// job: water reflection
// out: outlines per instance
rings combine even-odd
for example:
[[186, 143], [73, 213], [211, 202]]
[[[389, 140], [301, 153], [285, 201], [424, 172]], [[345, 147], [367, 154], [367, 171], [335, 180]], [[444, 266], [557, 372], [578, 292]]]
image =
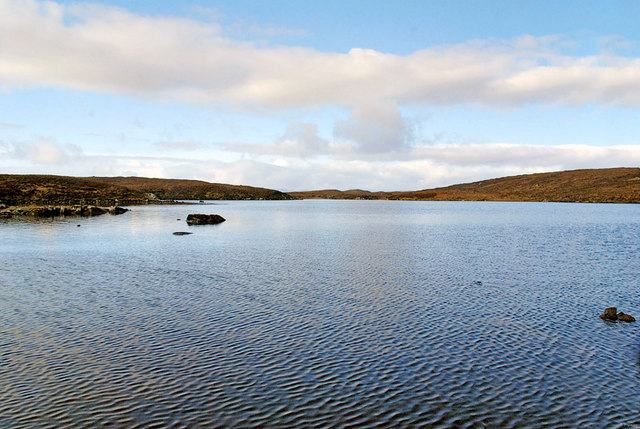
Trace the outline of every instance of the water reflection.
[[[628, 399], [640, 394], [640, 353], [620, 345], [638, 343], [637, 331], [621, 324], [606, 327], [597, 316], [612, 298], [624, 303], [625, 312], [639, 314], [635, 285], [640, 264], [637, 242], [640, 225], [637, 206], [544, 204], [285, 201], [281, 202], [232, 202], [219, 206], [134, 207], [131, 213], [83, 220], [81, 229], [65, 221], [42, 224], [2, 223], [0, 229], [4, 241], [0, 253], [0, 375], [0, 425], [11, 427], [107, 426], [268, 426], [477, 427], [600, 426], [638, 424], [636, 404]], [[184, 220], [190, 212], [219, 213], [228, 221], [213, 227], [187, 228]], [[195, 234], [183, 237], [171, 235], [175, 230], [189, 230]]]

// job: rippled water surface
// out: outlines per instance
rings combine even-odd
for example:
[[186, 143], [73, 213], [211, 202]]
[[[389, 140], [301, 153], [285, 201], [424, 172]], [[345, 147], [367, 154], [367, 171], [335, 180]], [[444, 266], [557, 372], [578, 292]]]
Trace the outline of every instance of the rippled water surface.
[[[0, 427], [253, 427], [640, 427], [640, 330], [637, 323], [605, 323], [596, 316], [611, 305], [640, 318], [640, 205], [351, 201], [246, 202], [210, 205], [133, 207], [126, 215], [36, 222], [0, 222]], [[187, 213], [219, 213], [228, 220], [218, 226], [187, 227], [184, 221]], [[194, 235], [174, 236], [173, 231], [190, 231]]]

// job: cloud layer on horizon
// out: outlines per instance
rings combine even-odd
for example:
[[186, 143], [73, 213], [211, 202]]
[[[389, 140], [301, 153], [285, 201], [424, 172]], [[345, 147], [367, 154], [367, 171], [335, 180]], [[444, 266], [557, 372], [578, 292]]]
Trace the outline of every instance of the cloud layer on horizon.
[[640, 165], [640, 146], [619, 146], [599, 147], [579, 145], [541, 146], [506, 144], [445, 144], [415, 147], [398, 157], [368, 161], [346, 156], [308, 159], [301, 154], [266, 153], [261, 145], [253, 145], [262, 150], [231, 162], [196, 156], [190, 157], [103, 155], [85, 154], [78, 146], [61, 144], [49, 139], [10, 144], [0, 141], [0, 168], [7, 173], [18, 173], [14, 168], [27, 169], [34, 173], [74, 175], [170, 177], [269, 187], [288, 191], [317, 189], [320, 182], [324, 188], [345, 189], [345, 182], [351, 188], [391, 191], [396, 190], [415, 190], [518, 174], [597, 167], [602, 168], [624, 165]]

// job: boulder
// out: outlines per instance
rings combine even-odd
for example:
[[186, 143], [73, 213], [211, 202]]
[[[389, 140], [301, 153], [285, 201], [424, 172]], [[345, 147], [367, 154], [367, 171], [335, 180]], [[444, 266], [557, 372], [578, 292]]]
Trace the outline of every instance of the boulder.
[[622, 312], [617, 313], [617, 307], [611, 307], [605, 309], [604, 313], [599, 317], [604, 320], [615, 321], [631, 322], [635, 322], [635, 318], [633, 316], [626, 314]]
[[619, 312], [617, 315], [617, 319], [621, 321], [628, 322], [635, 322], [635, 318], [633, 316], [626, 314], [622, 312]]
[[218, 224], [224, 222], [225, 220], [223, 217], [217, 214], [212, 214], [208, 215], [204, 214], [189, 214], [185, 221], [189, 225], [205, 225]]
[[601, 319], [606, 320], [612, 320], [614, 321], [618, 319], [617, 315], [617, 311], [616, 307], [609, 307], [611, 308], [606, 308], [604, 312], [600, 317]]
[[129, 211], [128, 209], [118, 206], [113, 206], [109, 208], [109, 213], [115, 215], [119, 215]]
[[180, 231], [178, 232], [173, 232], [173, 235], [179, 235], [177, 236], [187, 235], [194, 234], [190, 232], [184, 232]]
[[106, 213], [107, 213], [107, 209], [101, 207], [95, 206], [87, 206], [85, 210], [87, 216], [95, 216], [102, 215]]

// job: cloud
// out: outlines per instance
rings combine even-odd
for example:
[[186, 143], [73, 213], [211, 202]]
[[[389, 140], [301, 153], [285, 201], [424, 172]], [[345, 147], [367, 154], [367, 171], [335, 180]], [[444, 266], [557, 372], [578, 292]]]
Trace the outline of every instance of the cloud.
[[0, 171], [7, 173], [24, 173], [30, 171], [34, 173], [85, 176], [93, 175], [104, 176], [133, 175], [149, 177], [162, 177], [204, 180], [214, 182], [251, 185], [286, 190], [306, 190], [328, 188], [348, 189], [355, 188], [390, 191], [397, 190], [415, 190], [518, 174], [585, 168], [599, 168], [640, 165], [640, 146], [618, 146], [604, 147], [581, 145], [551, 146], [534, 146], [497, 143], [491, 144], [444, 144], [411, 148], [399, 157], [388, 157], [365, 160], [335, 156], [308, 158], [283, 154], [255, 154], [253, 158], [221, 161], [203, 153], [193, 157], [104, 155], [85, 153], [76, 146], [59, 144], [49, 139], [40, 140], [21, 144], [0, 142]]
[[192, 151], [198, 149], [200, 145], [193, 141], [166, 141], [164, 142], [160, 142], [154, 143], [154, 146], [162, 150], [171, 150], [169, 151], [178, 150], [183, 150]]
[[543, 169], [547, 171], [586, 168], [599, 168], [636, 165], [640, 164], [640, 146], [614, 146], [562, 145], [558, 146], [524, 145], [496, 143], [492, 144], [444, 144], [414, 148], [408, 156], [412, 159], [427, 159], [440, 164], [461, 167], [486, 167], [518, 170], [535, 169]]
[[294, 37], [298, 38], [305, 37], [309, 35], [308, 31], [301, 29], [281, 27], [282, 26], [250, 24], [240, 21], [236, 21], [232, 25], [224, 27], [224, 34], [237, 35], [241, 37], [265, 37], [269, 38], [286, 37]]
[[[413, 149], [405, 154], [405, 159], [394, 159], [366, 161], [353, 159], [325, 158], [313, 159], [283, 158], [266, 156], [229, 164], [221, 163], [216, 166], [218, 177], [232, 183], [241, 183], [272, 187], [283, 190], [305, 190], [331, 188], [344, 189], [360, 188], [374, 191], [415, 190], [521, 174], [587, 168], [602, 168], [640, 165], [640, 146], [628, 146], [599, 147], [582, 145], [552, 146], [534, 146], [496, 143], [484, 145], [439, 145]], [[199, 178], [206, 180], [206, 168], [199, 172], [205, 176]]]
[[50, 165], [61, 165], [68, 162], [72, 159], [77, 158], [82, 156], [82, 150], [77, 146], [72, 144], [60, 145], [53, 140], [48, 138], [42, 138], [37, 140], [28, 142], [10, 144], [6, 143], [2, 146], [6, 148], [4, 157], [26, 161], [33, 164]]
[[24, 128], [24, 126], [19, 124], [9, 123], [1, 123], [0, 121], [0, 129], [19, 129]]
[[222, 144], [221, 147], [229, 151], [257, 155], [280, 155], [288, 157], [309, 158], [335, 153], [338, 146], [331, 143], [325, 139], [319, 137], [317, 125], [308, 123], [294, 123], [288, 125], [283, 135], [274, 142], [270, 143], [250, 144], [242, 142], [227, 142]]
[[0, 90], [30, 87], [54, 87], [104, 93], [113, 93], [154, 99], [239, 108], [290, 108], [310, 106], [337, 105], [353, 108], [382, 103], [444, 105], [466, 103], [501, 106], [519, 106], [531, 103], [578, 105], [598, 104], [636, 107], [640, 105], [640, 59], [609, 54], [580, 57], [562, 55], [568, 41], [560, 37], [523, 37], [505, 41], [491, 40], [425, 48], [408, 55], [395, 55], [356, 47], [347, 53], [321, 52], [310, 48], [277, 46], [230, 39], [216, 23], [176, 17], [140, 16], [119, 8], [78, 3], [65, 4], [30, 0], [0, 0]]
[[238, 142], [229, 142], [222, 144], [225, 149], [236, 152], [260, 155], [281, 155], [290, 157], [309, 158], [324, 156], [347, 159], [361, 158], [374, 159], [382, 155], [386, 156], [390, 153], [399, 153], [408, 150], [414, 138], [412, 125], [405, 120], [395, 105], [388, 103], [354, 107], [346, 119], [336, 121], [333, 132], [335, 140], [329, 141], [319, 136], [317, 125], [309, 123], [299, 123], [289, 124], [282, 137], [273, 143], [249, 144]]
[[380, 153], [405, 150], [413, 138], [412, 131], [407, 125], [396, 107], [388, 104], [373, 104], [357, 107], [352, 111], [347, 120], [337, 122], [334, 128], [334, 135], [340, 138], [345, 138], [356, 143], [357, 151], [365, 153]]
[[289, 124], [280, 142], [295, 142], [299, 144], [304, 154], [312, 153], [313, 154], [322, 153], [327, 150], [328, 142], [324, 139], [320, 138], [318, 134], [318, 129], [315, 124], [303, 123], [296, 123], [294, 124]]

